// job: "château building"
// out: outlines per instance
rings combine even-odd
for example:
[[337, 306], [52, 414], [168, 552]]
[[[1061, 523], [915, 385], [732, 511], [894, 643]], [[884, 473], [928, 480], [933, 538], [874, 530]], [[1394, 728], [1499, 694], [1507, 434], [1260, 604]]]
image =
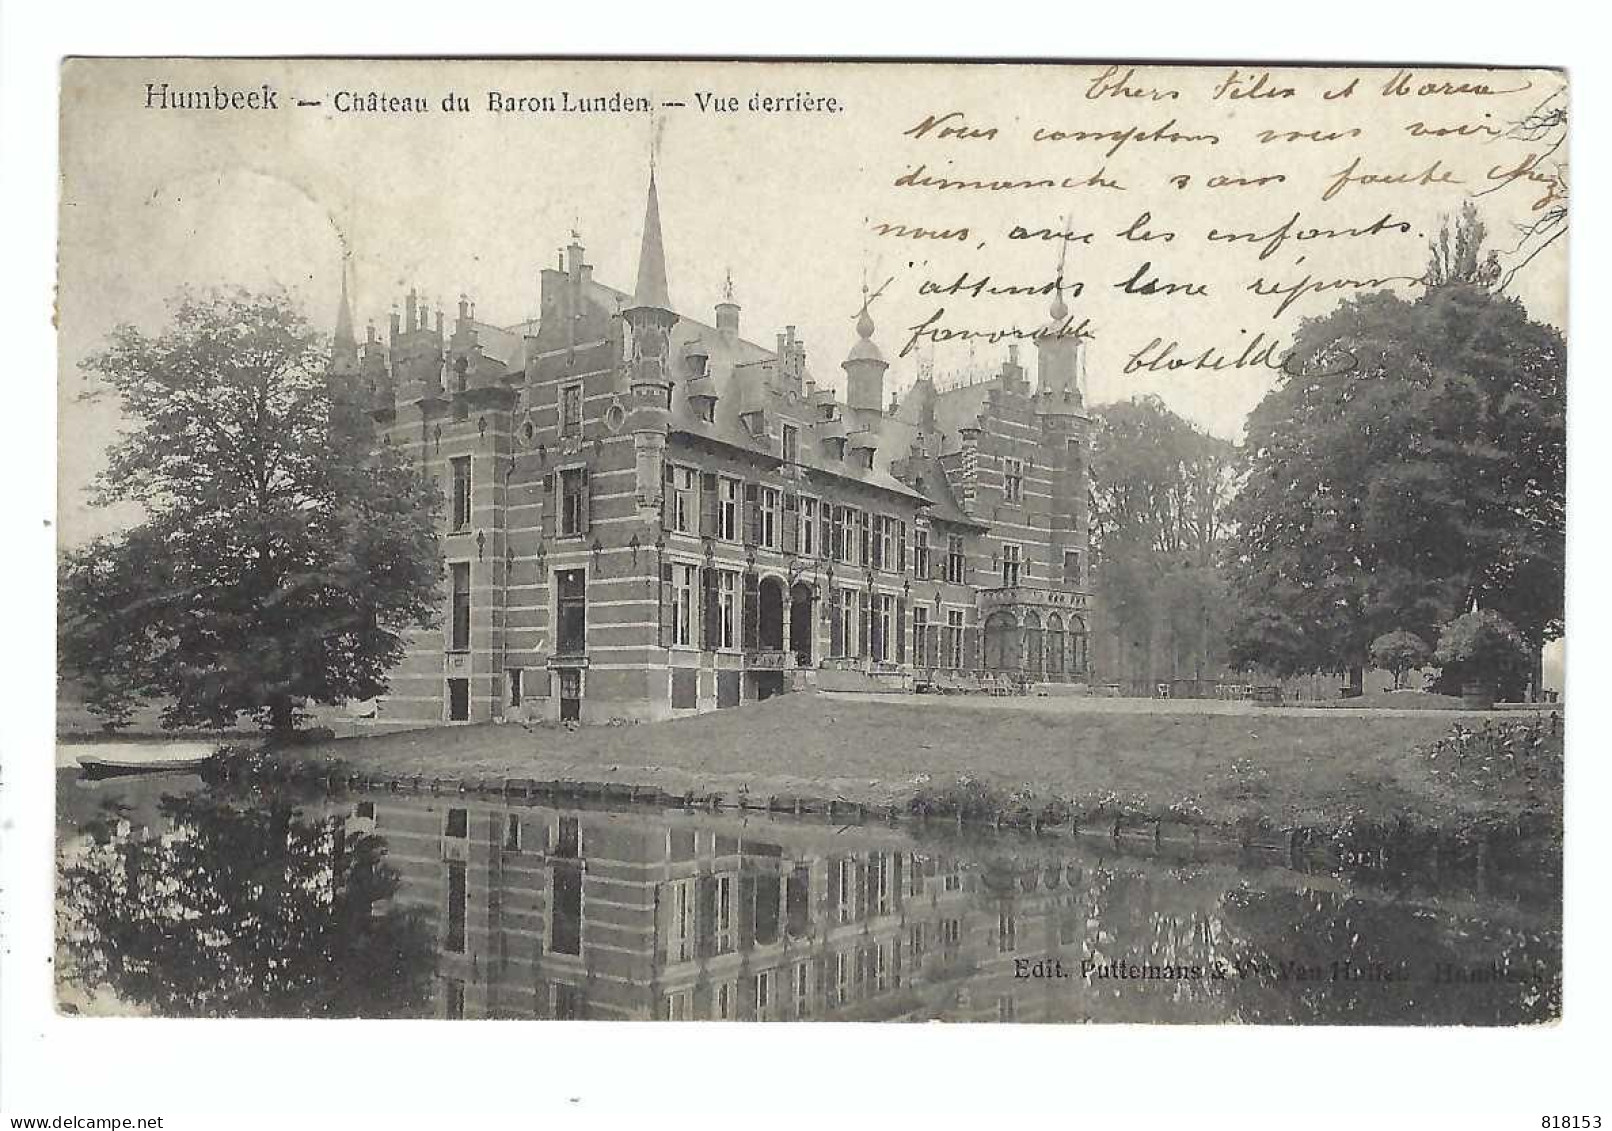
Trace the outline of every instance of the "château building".
[[900, 398], [885, 398], [888, 368], [865, 297], [844, 361], [845, 399], [814, 378], [793, 325], [767, 347], [745, 338], [731, 282], [706, 321], [673, 304], [654, 177], [651, 173], [635, 287], [629, 294], [597, 280], [578, 237], [542, 275], [540, 316], [513, 328], [488, 325], [464, 296], [450, 325], [411, 290], [381, 341], [373, 324], [358, 343], [344, 285], [331, 363], [338, 410], [372, 421], [375, 436], [438, 478], [446, 503], [444, 613], [440, 629], [416, 632], [374, 717], [381, 729], [520, 717], [588, 721], [668, 719], [806, 688], [902, 688], [998, 675], [1057, 683], [1085, 680], [1089, 609], [1087, 483], [1088, 422], [1082, 396], [1083, 342], [1063, 332], [1069, 313], [1059, 295], [1047, 330], [1034, 338], [1034, 381], [1013, 346], [993, 378], [942, 391], [924, 375]]

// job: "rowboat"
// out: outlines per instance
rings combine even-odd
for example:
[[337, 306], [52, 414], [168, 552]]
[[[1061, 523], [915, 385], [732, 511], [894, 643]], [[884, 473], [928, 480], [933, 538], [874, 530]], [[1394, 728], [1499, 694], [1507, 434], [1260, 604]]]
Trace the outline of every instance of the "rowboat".
[[128, 756], [80, 755], [77, 760], [84, 777], [94, 779], [116, 776], [183, 773], [198, 773], [209, 765], [216, 755], [209, 753], [200, 757], [177, 758], [140, 758]]

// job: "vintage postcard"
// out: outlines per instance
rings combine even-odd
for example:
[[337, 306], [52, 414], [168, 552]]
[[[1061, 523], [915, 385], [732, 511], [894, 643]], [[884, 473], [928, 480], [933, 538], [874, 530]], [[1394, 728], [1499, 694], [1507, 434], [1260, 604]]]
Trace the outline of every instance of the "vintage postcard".
[[1558, 70], [1224, 64], [77, 58], [61, 67], [59, 631], [56, 992], [63, 1013], [208, 1017], [1520, 1025], [1561, 1017], [1569, 84]]

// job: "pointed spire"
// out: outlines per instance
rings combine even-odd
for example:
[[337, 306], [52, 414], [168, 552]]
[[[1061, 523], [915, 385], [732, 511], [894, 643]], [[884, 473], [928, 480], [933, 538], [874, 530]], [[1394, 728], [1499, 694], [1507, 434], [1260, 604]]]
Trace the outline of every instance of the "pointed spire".
[[1056, 279], [1058, 284], [1054, 300], [1050, 309], [1051, 317], [1055, 323], [1060, 323], [1068, 317], [1069, 312], [1063, 293], [1069, 234], [1072, 229], [1072, 215], [1066, 214], [1063, 220], [1063, 236], [1060, 240], [1059, 254]]
[[655, 173], [651, 167], [637, 278], [632, 305], [671, 311], [672, 307], [669, 296]]
[[349, 284], [348, 280], [349, 270], [348, 259], [344, 253], [341, 269], [341, 279], [340, 302], [335, 326], [334, 339], [337, 345], [356, 345], [349, 295]]
[[331, 373], [349, 377], [358, 373], [360, 360], [358, 346], [354, 332], [349, 295], [347, 259], [344, 254], [342, 263], [340, 300], [332, 342], [331, 361]]

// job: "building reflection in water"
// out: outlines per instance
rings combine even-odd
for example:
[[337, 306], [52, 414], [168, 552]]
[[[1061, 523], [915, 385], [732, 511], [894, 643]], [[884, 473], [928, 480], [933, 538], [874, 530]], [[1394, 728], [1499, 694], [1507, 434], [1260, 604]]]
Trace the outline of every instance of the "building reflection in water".
[[[889, 1020], [1429, 1023], [1513, 1023], [1559, 1016], [1559, 909], [1547, 882], [1539, 899], [1479, 899], [1470, 892], [1378, 886], [1242, 860], [1207, 861], [1156, 851], [1118, 855], [1104, 841], [928, 841], [891, 826], [852, 828], [724, 815], [562, 809], [461, 798], [383, 796], [353, 802], [349, 828], [381, 834], [401, 881], [395, 902], [421, 907], [439, 923], [437, 1015], [452, 1018], [731, 1020]], [[1454, 987], [1431, 985], [1439, 962], [1515, 972], [1490, 984]], [[1083, 978], [1083, 961], [1114, 971]], [[1140, 962], [1152, 977], [1125, 976]]]

